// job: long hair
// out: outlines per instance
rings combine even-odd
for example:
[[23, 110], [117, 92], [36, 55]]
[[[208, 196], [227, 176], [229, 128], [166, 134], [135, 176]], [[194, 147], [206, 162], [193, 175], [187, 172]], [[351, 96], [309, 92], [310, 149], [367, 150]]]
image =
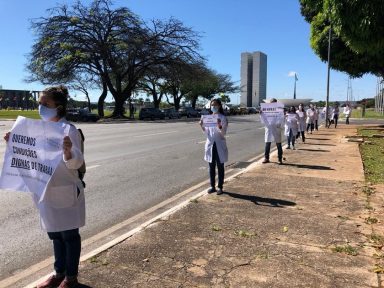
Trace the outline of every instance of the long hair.
[[225, 115], [224, 112], [221, 100], [219, 99], [212, 99], [210, 103], [210, 106], [212, 106], [212, 103], [215, 102], [219, 105], [219, 110], [218, 112], [223, 115]]
[[57, 115], [61, 118], [65, 116], [66, 115], [66, 111], [68, 100], [69, 95], [68, 90], [64, 85], [58, 85], [60, 86], [55, 86], [49, 87], [45, 89], [42, 91], [43, 95], [51, 99], [55, 102], [57, 109]]

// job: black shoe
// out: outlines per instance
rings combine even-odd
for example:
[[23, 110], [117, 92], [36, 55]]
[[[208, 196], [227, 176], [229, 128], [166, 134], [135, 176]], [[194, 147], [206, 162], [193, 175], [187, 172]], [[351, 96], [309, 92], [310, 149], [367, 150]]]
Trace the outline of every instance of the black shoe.
[[287, 146], [286, 149], [291, 149], [291, 147], [289, 146]]
[[222, 188], [218, 188], [217, 195], [219, 195], [223, 194], [223, 192]]
[[284, 164], [283, 163], [282, 159], [279, 159], [278, 164], [280, 165]]
[[212, 187], [206, 191], [208, 192], [206, 193], [210, 194], [216, 192], [216, 189], [213, 187]]
[[266, 157], [262, 162], [262, 164], [265, 164], [270, 162], [268, 158], [267, 160]]

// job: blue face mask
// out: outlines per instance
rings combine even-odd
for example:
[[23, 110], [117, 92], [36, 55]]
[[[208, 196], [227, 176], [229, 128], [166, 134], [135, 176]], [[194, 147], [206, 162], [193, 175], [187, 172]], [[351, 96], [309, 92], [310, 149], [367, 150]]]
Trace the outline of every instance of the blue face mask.
[[211, 110], [213, 113], [218, 113], [219, 109], [217, 107], [213, 106], [212, 105]]
[[39, 105], [39, 114], [42, 120], [46, 121], [50, 121], [53, 118], [57, 116], [57, 109], [55, 108], [49, 108], [45, 106], [41, 105]]

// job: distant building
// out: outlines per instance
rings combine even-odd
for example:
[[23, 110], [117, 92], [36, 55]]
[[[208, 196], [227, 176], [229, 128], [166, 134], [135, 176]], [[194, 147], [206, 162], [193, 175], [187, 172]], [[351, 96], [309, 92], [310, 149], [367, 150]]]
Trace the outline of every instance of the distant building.
[[6, 108], [13, 109], [37, 109], [37, 103], [38, 95], [40, 91], [18, 90], [0, 89], [0, 109], [8, 109]]
[[259, 51], [251, 53], [247, 52], [241, 53], [241, 95], [240, 104], [249, 107], [254, 107], [259, 106], [262, 101], [266, 98], [267, 76], [267, 55]]

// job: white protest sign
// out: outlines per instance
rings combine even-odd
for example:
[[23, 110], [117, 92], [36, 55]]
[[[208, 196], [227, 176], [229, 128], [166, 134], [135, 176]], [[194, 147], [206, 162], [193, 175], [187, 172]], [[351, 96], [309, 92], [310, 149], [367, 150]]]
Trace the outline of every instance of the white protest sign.
[[218, 116], [217, 114], [213, 114], [211, 115], [204, 115], [202, 116], [203, 124], [204, 127], [216, 127], [218, 122]]
[[275, 102], [273, 103], [262, 103], [260, 104], [261, 108], [261, 117], [263, 117], [263, 120], [265, 124], [270, 125], [282, 124], [284, 121], [284, 103]]
[[63, 156], [62, 145], [64, 136], [68, 135], [70, 125], [60, 122], [54, 122], [30, 119], [19, 116], [13, 126], [8, 140], [4, 157], [4, 161], [0, 179], [0, 189], [6, 189], [25, 192], [32, 192], [40, 199], [50, 179]]

